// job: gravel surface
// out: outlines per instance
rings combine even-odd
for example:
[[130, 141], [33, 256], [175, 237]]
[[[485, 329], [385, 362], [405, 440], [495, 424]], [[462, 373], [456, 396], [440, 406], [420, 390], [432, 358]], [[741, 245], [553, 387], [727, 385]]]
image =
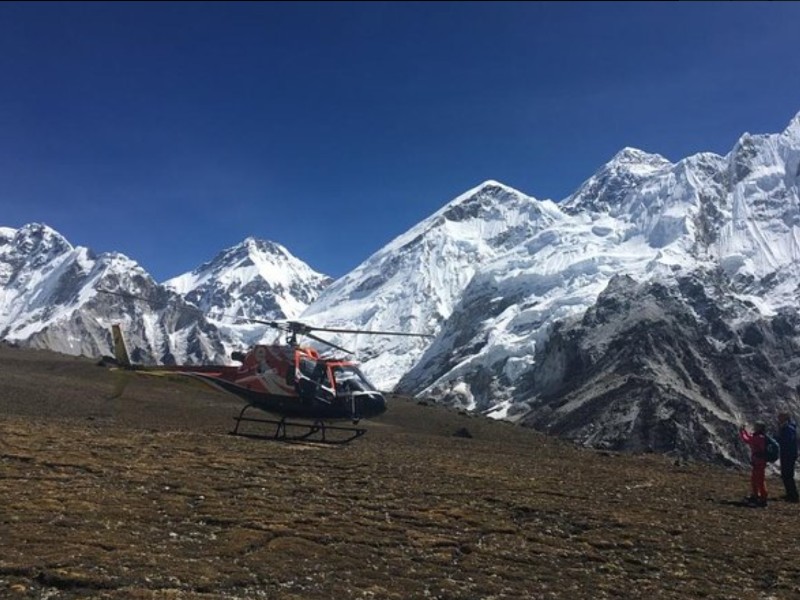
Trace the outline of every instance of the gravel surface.
[[[532, 431], [396, 397], [384, 417], [366, 424], [368, 434], [346, 445], [290, 444], [228, 435], [242, 402], [183, 380], [134, 378], [118, 399], [108, 399], [120, 386], [114, 374], [91, 360], [0, 346], [0, 598], [100, 598], [339, 599], [360, 598], [517, 599], [692, 598], [745, 599], [800, 598], [799, 506], [775, 500], [765, 509], [746, 508], [740, 501], [748, 489], [748, 473], [650, 455], [631, 456], [580, 449]], [[768, 482], [773, 495], [780, 495], [780, 480], [773, 475]]]

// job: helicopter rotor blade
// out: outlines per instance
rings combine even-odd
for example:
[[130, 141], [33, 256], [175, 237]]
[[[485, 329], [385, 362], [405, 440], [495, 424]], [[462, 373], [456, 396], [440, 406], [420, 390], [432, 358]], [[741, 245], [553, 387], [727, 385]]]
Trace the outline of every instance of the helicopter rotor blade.
[[312, 331], [320, 331], [336, 333], [362, 334], [385, 335], [407, 336], [416, 337], [427, 337], [429, 338], [436, 337], [430, 334], [390, 331], [325, 327], [314, 326], [298, 321], [270, 321], [251, 318], [248, 321], [267, 325], [287, 331], [305, 335]]
[[305, 326], [308, 330], [323, 331], [337, 333], [367, 334], [380, 335], [410, 336], [415, 337], [427, 337], [431, 338], [435, 336], [428, 334], [404, 332], [390, 331], [368, 330], [355, 329], [333, 328], [325, 327]]
[[254, 318], [242, 318], [243, 321], [266, 325], [284, 332], [307, 336], [348, 353], [353, 355], [353, 352], [345, 349], [325, 340], [312, 336], [310, 331], [321, 331], [335, 333], [381, 335], [432, 338], [436, 336], [430, 334], [390, 331], [339, 328], [327, 327], [319, 327], [310, 325], [297, 321], [292, 321], [288, 320], [284, 321], [266, 320]]
[[291, 331], [291, 328], [286, 326], [288, 322], [272, 321], [265, 320], [253, 318], [244, 318], [241, 320], [248, 322], [267, 325], [272, 327], [278, 329], [285, 331]]
[[304, 335], [319, 342], [327, 345], [349, 354], [354, 354], [353, 352], [317, 336], [311, 333], [307, 332]]
[[243, 321], [255, 323], [268, 325], [270, 326], [277, 327], [277, 324], [275, 322], [252, 318], [242, 318]]

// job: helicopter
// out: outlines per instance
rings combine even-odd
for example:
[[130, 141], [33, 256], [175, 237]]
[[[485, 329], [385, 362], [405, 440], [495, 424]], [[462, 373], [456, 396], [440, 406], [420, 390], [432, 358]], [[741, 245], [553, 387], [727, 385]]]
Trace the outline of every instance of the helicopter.
[[[323, 332], [424, 337], [434, 337], [430, 334], [321, 327], [316, 327], [297, 321], [271, 321], [248, 318], [249, 322], [264, 324], [285, 334], [285, 343], [257, 344], [246, 352], [234, 351], [230, 357], [241, 365], [180, 365], [148, 366], [132, 364], [119, 324], [112, 325], [112, 337], [115, 357], [111, 365], [119, 370], [145, 375], [177, 375], [192, 378], [247, 402], [235, 419], [236, 424], [231, 434], [252, 437], [266, 437], [239, 432], [242, 421], [277, 425], [271, 439], [287, 441], [304, 440], [326, 443], [345, 443], [363, 435], [367, 430], [357, 426], [362, 419], [373, 418], [385, 412], [387, 405], [384, 395], [374, 387], [359, 369], [356, 362], [343, 358], [324, 357], [313, 347], [301, 345], [297, 336], [304, 336], [348, 354], [353, 352], [320, 337], [313, 332]], [[253, 408], [280, 418], [245, 417], [245, 413]], [[353, 427], [326, 424], [337, 421], [350, 421]], [[286, 427], [299, 428], [302, 433], [290, 435]], [[327, 437], [328, 431], [336, 431], [335, 440]], [[291, 421], [287, 419], [299, 419], [305, 422]]]

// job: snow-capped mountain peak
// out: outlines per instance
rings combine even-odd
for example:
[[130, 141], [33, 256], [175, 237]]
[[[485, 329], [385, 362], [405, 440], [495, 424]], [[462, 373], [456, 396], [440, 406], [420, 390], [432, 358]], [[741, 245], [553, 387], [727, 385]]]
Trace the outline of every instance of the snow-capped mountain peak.
[[782, 134], [783, 137], [798, 139], [800, 139], [800, 111], [795, 116], [790, 122]]
[[37, 261], [41, 263], [63, 253], [71, 251], [73, 247], [62, 235], [47, 225], [40, 223], [30, 223], [16, 230], [9, 228], [4, 228], [5, 232], [4, 238], [9, 242], [3, 251], [6, 256], [15, 253], [21, 256], [26, 255], [35, 256]]
[[[452, 313], [466, 287], [475, 273], [494, 258], [535, 235], [563, 216], [551, 201], [539, 201], [514, 189], [494, 181], [487, 181], [450, 201], [432, 215], [388, 244], [347, 275], [336, 281], [300, 317], [317, 325], [434, 334]], [[412, 366], [428, 343], [419, 338], [399, 337], [370, 338], [362, 336], [355, 340], [350, 336], [329, 336], [332, 342], [359, 350], [359, 358], [375, 383], [383, 389], [391, 389], [404, 371]]]
[[655, 172], [671, 165], [670, 161], [659, 154], [649, 153], [640, 149], [632, 147], [623, 147], [607, 164], [605, 168], [609, 170], [625, 167], [630, 171], [642, 175], [651, 174]]
[[581, 185], [578, 190], [561, 204], [562, 209], [569, 214], [576, 214], [582, 212], [607, 212], [613, 215], [620, 215], [628, 210], [630, 196], [635, 193], [641, 183], [651, 177], [672, 167], [672, 163], [660, 155], [648, 153], [635, 148], [625, 147]]
[[50, 284], [53, 276], [58, 276], [71, 264], [78, 252], [57, 232], [45, 224], [31, 223], [18, 229], [4, 228], [0, 248], [0, 332], [18, 322], [25, 313], [25, 306], [29, 301], [37, 310], [46, 311], [49, 304], [54, 300], [55, 288]]
[[229, 324], [237, 317], [269, 319], [294, 318], [304, 310], [330, 282], [330, 278], [313, 270], [305, 263], [295, 257], [283, 246], [274, 242], [248, 237], [241, 243], [222, 251], [213, 259], [194, 270], [164, 282], [164, 286], [182, 295], [211, 319]]

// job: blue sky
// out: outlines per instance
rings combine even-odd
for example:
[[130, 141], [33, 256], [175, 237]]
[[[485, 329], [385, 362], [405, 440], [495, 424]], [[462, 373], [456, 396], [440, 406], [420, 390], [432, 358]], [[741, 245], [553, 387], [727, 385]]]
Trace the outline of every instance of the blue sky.
[[338, 277], [459, 194], [485, 180], [495, 179], [538, 198], [563, 199], [625, 145], [659, 153], [674, 161], [700, 151], [728, 152], [741, 134], [780, 132], [800, 109], [800, 62], [797, 42], [800, 2], [577, 3], [477, 2], [15, 3], [3, 2], [0, 13], [0, 225], [18, 227], [31, 222], [46, 222], [73, 243], [101, 251], [119, 250], [137, 261], [160, 281], [192, 269], [250, 235], [278, 242], [318, 271]]

